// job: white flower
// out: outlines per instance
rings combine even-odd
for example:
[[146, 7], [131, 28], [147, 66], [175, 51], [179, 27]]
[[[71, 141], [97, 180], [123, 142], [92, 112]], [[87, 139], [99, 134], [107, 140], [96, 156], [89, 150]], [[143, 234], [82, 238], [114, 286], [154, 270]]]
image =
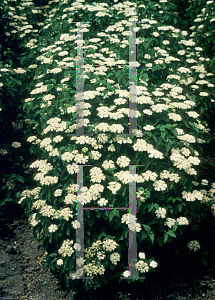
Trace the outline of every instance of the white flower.
[[208, 180], [204, 179], [203, 179], [201, 184], [204, 185], [208, 185]]
[[13, 142], [12, 145], [12, 147], [17, 148], [21, 147], [21, 143], [17, 142]]
[[71, 222], [71, 223], [73, 227], [73, 228], [78, 229], [76, 228], [80, 228], [80, 223], [76, 220], [74, 221]]
[[148, 272], [149, 269], [148, 264], [141, 260], [140, 261], [135, 264], [135, 266], [138, 268], [136, 269], [142, 273]]
[[141, 252], [140, 251], [139, 256], [141, 259], [145, 259], [145, 253]]
[[155, 261], [151, 261], [149, 265], [154, 268], [157, 267], [157, 263]]
[[165, 218], [166, 214], [166, 209], [164, 208], [159, 207], [159, 209], [155, 211], [156, 214], [158, 218]]
[[61, 189], [57, 189], [54, 193], [54, 195], [55, 197], [60, 196], [61, 196], [62, 192], [62, 190]]
[[167, 218], [167, 220], [164, 225], [168, 226], [170, 229], [174, 224], [175, 226], [175, 220], [171, 218]]
[[188, 225], [189, 224], [189, 220], [188, 222], [187, 218], [183, 217], [180, 217], [175, 220], [180, 224], [178, 225]]
[[62, 259], [58, 259], [57, 261], [57, 265], [63, 265], [63, 260]]
[[109, 201], [105, 200], [105, 198], [101, 198], [98, 202], [99, 205], [102, 206], [107, 204], [108, 202]]
[[57, 225], [53, 224], [48, 227], [49, 232], [54, 232], [58, 229]]
[[123, 274], [124, 277], [129, 277], [131, 274], [131, 272], [127, 270], [128, 271], [124, 271]]
[[193, 250], [195, 252], [199, 249], [201, 248], [199, 242], [197, 240], [193, 240], [191, 241], [187, 244], [187, 245], [189, 249], [189, 252]]
[[80, 257], [80, 258], [76, 260], [77, 264], [79, 267], [83, 265], [85, 260], [82, 258], [84, 257]]
[[110, 257], [111, 262], [115, 265], [116, 265], [119, 260], [120, 262], [120, 257], [119, 253], [115, 252], [111, 254]]

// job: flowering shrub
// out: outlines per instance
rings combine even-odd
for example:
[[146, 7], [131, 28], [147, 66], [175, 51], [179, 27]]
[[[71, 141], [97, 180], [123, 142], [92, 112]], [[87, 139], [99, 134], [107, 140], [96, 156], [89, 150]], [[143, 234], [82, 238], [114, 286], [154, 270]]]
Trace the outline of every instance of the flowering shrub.
[[[17, 203], [23, 189], [29, 188], [31, 181], [29, 177], [31, 170], [28, 169], [29, 149], [29, 145], [26, 140], [23, 142], [23, 137], [28, 131], [29, 121], [23, 114], [23, 107], [22, 99], [25, 99], [28, 94], [25, 87], [32, 81], [30, 69], [27, 71], [21, 66], [19, 61], [22, 51], [24, 51], [24, 44], [22, 40], [23, 36], [23, 32], [19, 32], [18, 28], [21, 26], [22, 30], [26, 30], [22, 23], [24, 18], [26, 27], [33, 27], [30, 25], [29, 14], [26, 16], [20, 16], [20, 8], [16, 0], [9, 3], [3, 1], [0, 12], [0, 17], [1, 21], [0, 28], [1, 35], [0, 36], [0, 134], [1, 138], [0, 155], [0, 215], [4, 215], [6, 206], [12, 202]], [[36, 34], [32, 31], [31, 35]]]
[[[122, 281], [121, 275], [131, 284], [130, 271], [127, 266], [128, 258], [128, 230], [137, 232], [138, 261], [135, 263], [139, 282], [143, 282], [143, 275], [154, 270], [159, 264], [149, 251], [154, 247], [160, 247], [182, 236], [185, 227], [200, 222], [214, 203], [215, 184], [208, 178], [200, 179], [200, 157], [203, 148], [201, 144], [210, 142], [210, 130], [207, 123], [201, 116], [202, 109], [212, 109], [214, 101], [211, 97], [214, 84], [210, 82], [212, 74], [206, 72], [203, 62], [207, 61], [201, 47], [188, 37], [186, 31], [181, 31], [171, 25], [165, 26], [165, 19], [174, 25], [175, 15], [166, 12], [175, 10], [175, 6], [165, 1], [158, 3], [150, 1], [117, 3], [111, 6], [106, 3], [97, 3], [87, 4], [82, 1], [72, 3], [66, 0], [56, 3], [51, 0], [42, 13], [48, 8], [48, 13], [39, 37], [29, 40], [25, 47], [29, 49], [23, 61], [30, 64], [26, 69], [35, 71], [34, 81], [29, 87], [29, 94], [25, 101], [23, 108], [33, 127], [27, 141], [32, 144], [30, 152], [39, 158], [31, 164], [31, 169], [38, 169], [34, 179], [38, 187], [23, 190], [19, 203], [24, 206], [37, 241], [42, 242], [47, 254], [47, 265], [53, 272], [59, 269], [67, 285], [79, 284], [81, 275], [93, 277], [92, 280], [84, 279], [85, 290], [98, 287], [112, 278]], [[133, 116], [127, 105], [129, 93], [127, 89], [128, 81], [126, 66], [129, 60], [129, 22], [136, 22], [137, 44], [137, 109], [134, 114], [137, 119], [137, 133], [123, 138], [128, 128], [127, 116]], [[75, 134], [77, 110], [76, 103], [76, 47], [77, 22], [83, 22], [84, 32], [84, 130], [85, 136]], [[77, 263], [80, 269], [76, 270], [76, 252], [82, 247], [76, 242], [76, 231], [81, 225], [77, 220], [76, 211], [79, 200], [76, 194], [78, 187], [76, 177], [81, 165], [91, 165], [84, 169], [83, 204], [85, 209], [84, 214], [85, 259], [77, 259]], [[130, 178], [128, 169], [129, 165], [137, 165], [137, 174], [133, 178], [136, 182], [137, 212], [136, 216], [115, 208], [128, 207], [128, 199]], [[88, 208], [110, 208], [106, 211], [98, 210], [90, 211], [86, 209], [86, 203]]]

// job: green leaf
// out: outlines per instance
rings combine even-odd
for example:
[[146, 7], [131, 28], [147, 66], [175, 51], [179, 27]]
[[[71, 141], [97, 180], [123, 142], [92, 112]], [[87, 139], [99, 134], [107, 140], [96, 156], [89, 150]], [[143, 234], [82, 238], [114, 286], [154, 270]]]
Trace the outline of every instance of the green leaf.
[[202, 253], [203, 257], [204, 256], [208, 255], [209, 251], [208, 250], [204, 250]]
[[110, 211], [109, 212], [109, 218], [110, 222], [113, 220], [114, 216], [114, 211], [112, 210]]
[[161, 132], [161, 135], [163, 139], [165, 138], [166, 134], [166, 132]]
[[185, 176], [181, 176], [180, 181], [183, 186], [185, 186], [186, 182], [187, 182], [187, 178]]
[[178, 209], [180, 213], [182, 210], [182, 204], [180, 204], [182, 203], [178, 204]]
[[48, 256], [51, 257], [56, 257], [57, 255], [57, 253], [52, 253]]
[[148, 191], [145, 192], [146, 196], [148, 196], [150, 199], [150, 192]]
[[154, 235], [155, 234], [151, 233], [148, 235], [150, 240], [151, 240], [152, 244], [154, 241]]
[[159, 205], [155, 203], [154, 205], [153, 203], [154, 209], [155, 207], [158, 211], [159, 208]]
[[140, 234], [140, 241], [142, 241], [147, 238], [148, 235], [146, 234], [148, 233], [142, 232]]
[[43, 265], [43, 270], [44, 270], [48, 267], [48, 263], [46, 261]]
[[116, 266], [111, 263], [112, 264], [109, 264], [110, 269], [113, 270], [114, 270]]
[[103, 211], [99, 210], [97, 210], [96, 214], [99, 219], [101, 218], [102, 214]]
[[106, 235], [103, 231], [97, 238], [97, 240], [100, 240], [102, 236], [106, 236]]
[[147, 225], [142, 224], [144, 228], [148, 233], [151, 232], [151, 227]]
[[48, 84], [47, 88], [47, 92], [48, 92], [52, 89], [53, 85], [52, 84]]
[[119, 211], [120, 210], [116, 209], [114, 210], [113, 211], [115, 217], [116, 215], [119, 219]]
[[175, 237], [176, 239], [176, 236], [174, 232], [170, 230], [168, 230], [167, 234], [171, 236], [171, 237]]
[[168, 235], [169, 234], [165, 233], [163, 238], [164, 244], [165, 244], [168, 239]]
[[90, 229], [85, 229], [84, 231], [90, 236]]
[[88, 222], [91, 227], [94, 225], [95, 221], [95, 218], [92, 214], [88, 221]]
[[157, 242], [160, 248], [161, 247], [162, 247], [164, 243], [163, 244], [163, 239], [160, 235], [157, 240]]
[[18, 175], [17, 178], [17, 180], [23, 183], [25, 183], [25, 180], [22, 176]]
[[205, 266], [206, 268], [207, 266], [208, 265], [206, 260], [205, 259], [201, 259], [202, 262]]
[[148, 206], [148, 212], [152, 211], [152, 210], [154, 207], [154, 205], [150, 204]]
[[113, 239], [113, 241], [115, 237], [111, 235], [107, 235], [104, 239], [104, 240]]

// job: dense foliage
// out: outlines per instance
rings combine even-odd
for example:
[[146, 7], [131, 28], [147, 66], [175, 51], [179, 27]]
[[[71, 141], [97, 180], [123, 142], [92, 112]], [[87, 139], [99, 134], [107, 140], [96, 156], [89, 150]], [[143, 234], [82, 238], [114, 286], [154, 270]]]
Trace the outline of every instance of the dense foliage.
[[[77, 179], [78, 165], [92, 165], [83, 169], [85, 260], [79, 259], [77, 264], [84, 267], [84, 276], [93, 276], [93, 280], [84, 280], [85, 289], [96, 288], [114, 278], [120, 282], [120, 276], [129, 277], [128, 263], [128, 231], [136, 231], [138, 255], [137, 272], [140, 277], [160, 266], [156, 259], [156, 252], [167, 244], [177, 252], [176, 240], [186, 243], [188, 253], [199, 253], [202, 262], [206, 264], [207, 249], [197, 241], [192, 232], [207, 216], [215, 211], [214, 197], [215, 185], [214, 179], [209, 176], [202, 164], [201, 158], [207, 145], [211, 141], [214, 129], [214, 46], [211, 32], [215, 30], [214, 6], [213, 1], [198, 2], [154, 1], [118, 2], [68, 1], [64, 0], [44, 3], [19, 1], [6, 2], [1, 12], [4, 37], [1, 41], [0, 115], [2, 144], [1, 149], [2, 207], [9, 201], [16, 201], [24, 207], [37, 241], [41, 242], [47, 253], [47, 264], [53, 272], [59, 271], [68, 286], [80, 283], [76, 270], [76, 253], [80, 246], [76, 241], [76, 229], [81, 226], [76, 220], [77, 200]], [[123, 136], [128, 133], [129, 67], [129, 25], [136, 21], [137, 61], [136, 89], [137, 93], [137, 135]], [[93, 136], [75, 136], [76, 129], [77, 33], [77, 22], [83, 22], [84, 32], [84, 132]], [[132, 215], [120, 209], [86, 211], [86, 203], [88, 208], [106, 207], [111, 208], [128, 207], [129, 183], [129, 165], [142, 165], [136, 167], [137, 216]], [[177, 12], [183, 4], [186, 9], [187, 25]], [[24, 161], [28, 162], [30, 167], [26, 172]], [[184, 26], [190, 25], [200, 23], [185, 30]], [[34, 176], [25, 176], [34, 172]], [[191, 230], [188, 235], [187, 226]], [[132, 279], [126, 279], [130, 284]]]

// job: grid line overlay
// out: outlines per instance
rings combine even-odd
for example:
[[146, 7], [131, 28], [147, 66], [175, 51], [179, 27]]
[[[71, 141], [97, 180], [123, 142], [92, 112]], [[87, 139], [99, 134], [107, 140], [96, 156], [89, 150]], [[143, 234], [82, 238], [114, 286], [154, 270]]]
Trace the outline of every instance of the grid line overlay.
[[[76, 279], [91, 279], [94, 277], [84, 277], [84, 273], [83, 266], [78, 265], [78, 260], [84, 260], [84, 233], [83, 210], [111, 210], [115, 209], [124, 210], [129, 210], [129, 229], [128, 242], [129, 246], [128, 253], [128, 269], [130, 272], [130, 276], [126, 278], [124, 277], [119, 277], [122, 279], [145, 279], [145, 277], [138, 277], [136, 268], [137, 256], [136, 227], [136, 218], [132, 221], [132, 217], [136, 217], [137, 210], [136, 189], [136, 181], [133, 179], [136, 174], [136, 166], [146, 166], [144, 165], [129, 165], [129, 207], [113, 207], [115, 208], [105, 207], [101, 208], [99, 207], [83, 208], [84, 198], [83, 192], [80, 191], [83, 189], [83, 166], [93, 166], [91, 165], [78, 165], [77, 182], [77, 221], [81, 224], [76, 230], [76, 243], [82, 246], [76, 250], [76, 273], [82, 274], [76, 276]], [[76, 97], [76, 122], [77, 126], [76, 130], [76, 134], [66, 134], [69, 136], [92, 136], [92, 134], [84, 134], [84, 95], [83, 72], [84, 59], [83, 56], [83, 31], [82, 23], [90, 23], [88, 22], [80, 22], [77, 24], [77, 30], [80, 34], [77, 34], [77, 49], [76, 78], [77, 82]], [[136, 111], [137, 111], [136, 98], [136, 34], [135, 30], [137, 22], [133, 22], [129, 27], [130, 36], [129, 34], [129, 134], [120, 134], [126, 136], [130, 136], [136, 134], [136, 136], [143, 136], [142, 132], [137, 135], [137, 124]], [[133, 222], [134, 230], [131, 230], [131, 225]], [[92, 64], [92, 66], [102, 66], [100, 65], [96, 65]], [[74, 278], [68, 277], [69, 280]], [[78, 22], [70, 22], [74, 24]]]

